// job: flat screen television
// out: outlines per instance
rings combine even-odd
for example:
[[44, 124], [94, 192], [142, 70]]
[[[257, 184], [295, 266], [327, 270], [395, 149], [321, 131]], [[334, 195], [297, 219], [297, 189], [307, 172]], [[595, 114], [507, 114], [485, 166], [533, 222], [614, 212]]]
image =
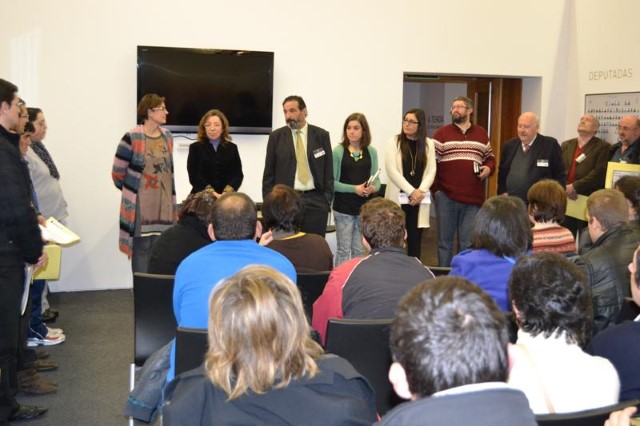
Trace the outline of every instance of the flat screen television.
[[210, 109], [219, 109], [228, 117], [231, 133], [267, 134], [272, 130], [273, 92], [273, 76], [274, 56], [273, 52], [209, 49], [138, 46], [137, 51], [137, 102], [147, 93], [155, 93], [166, 98], [166, 106], [169, 112], [166, 127], [175, 132], [197, 132], [197, 127], [202, 116]]

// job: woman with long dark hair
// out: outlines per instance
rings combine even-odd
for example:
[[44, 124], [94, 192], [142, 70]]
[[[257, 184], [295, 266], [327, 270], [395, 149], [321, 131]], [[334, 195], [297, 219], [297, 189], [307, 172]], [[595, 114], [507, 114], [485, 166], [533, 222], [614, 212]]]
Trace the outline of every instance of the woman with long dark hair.
[[406, 216], [407, 241], [408, 255], [420, 258], [422, 229], [429, 227], [430, 196], [429, 190], [434, 180], [436, 172], [435, 149], [434, 141], [426, 137], [426, 119], [423, 109], [409, 109], [404, 115], [401, 132], [387, 141], [385, 156], [385, 164], [388, 180], [385, 197], [397, 203], [401, 204]]
[[369, 178], [377, 174], [378, 168], [377, 150], [371, 145], [371, 132], [365, 115], [361, 113], [351, 113], [344, 122], [342, 140], [340, 144], [335, 146], [333, 150], [333, 165], [335, 194], [333, 204], [337, 242], [335, 267], [350, 259], [363, 255], [362, 235], [360, 220], [360, 208], [380, 187], [380, 182], [378, 176], [370, 183]]

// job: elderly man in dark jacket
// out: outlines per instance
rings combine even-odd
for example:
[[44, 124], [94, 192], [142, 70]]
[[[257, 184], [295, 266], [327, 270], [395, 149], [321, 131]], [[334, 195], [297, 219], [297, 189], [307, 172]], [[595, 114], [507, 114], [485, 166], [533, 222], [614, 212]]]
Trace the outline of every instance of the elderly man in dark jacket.
[[594, 334], [615, 323], [625, 299], [630, 296], [628, 266], [640, 241], [637, 235], [628, 225], [628, 208], [623, 193], [613, 189], [604, 189], [594, 192], [587, 200], [588, 231], [593, 242], [592, 248], [582, 256], [584, 267], [590, 282], [594, 309]]

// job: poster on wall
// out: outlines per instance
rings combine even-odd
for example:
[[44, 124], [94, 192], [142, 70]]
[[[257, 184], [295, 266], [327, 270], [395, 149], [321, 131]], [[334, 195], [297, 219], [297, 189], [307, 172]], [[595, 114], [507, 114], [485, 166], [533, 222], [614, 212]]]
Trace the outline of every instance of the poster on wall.
[[585, 94], [585, 114], [592, 114], [599, 120], [600, 124], [599, 132], [595, 135], [611, 144], [617, 143], [618, 139], [617, 128], [620, 118], [627, 115], [633, 115], [638, 116], [640, 112], [640, 92], [627, 92], [623, 93]]

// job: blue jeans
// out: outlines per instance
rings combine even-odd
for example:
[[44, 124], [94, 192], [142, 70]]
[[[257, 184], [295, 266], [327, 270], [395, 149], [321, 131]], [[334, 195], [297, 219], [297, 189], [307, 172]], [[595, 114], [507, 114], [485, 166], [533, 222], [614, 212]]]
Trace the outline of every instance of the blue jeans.
[[474, 205], [465, 204], [449, 199], [442, 191], [438, 191], [435, 196], [438, 225], [438, 258], [439, 266], [444, 267], [450, 267], [453, 254], [453, 243], [456, 232], [458, 239], [458, 253], [471, 245], [471, 236], [474, 220], [479, 208]]
[[36, 337], [41, 338], [46, 336], [48, 331], [46, 326], [42, 320], [42, 297], [43, 291], [46, 285], [46, 280], [34, 280], [31, 290], [32, 308], [30, 314], [30, 323], [28, 337]]
[[335, 267], [348, 260], [363, 255], [363, 251], [361, 227], [360, 219], [358, 215], [350, 215], [341, 213], [334, 211], [334, 217], [336, 229], [336, 239], [337, 245], [334, 266]]

